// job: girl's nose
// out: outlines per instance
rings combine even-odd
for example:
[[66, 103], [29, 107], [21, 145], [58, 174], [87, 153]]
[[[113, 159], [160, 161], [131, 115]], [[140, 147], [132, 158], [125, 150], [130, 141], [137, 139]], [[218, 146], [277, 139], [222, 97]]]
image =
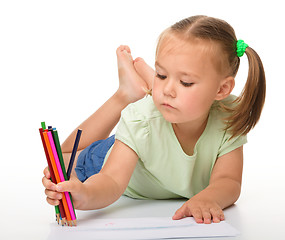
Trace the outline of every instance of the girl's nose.
[[176, 97], [176, 93], [175, 88], [174, 81], [170, 79], [167, 79], [167, 81], [165, 81], [165, 83], [164, 87], [163, 92], [165, 96]]

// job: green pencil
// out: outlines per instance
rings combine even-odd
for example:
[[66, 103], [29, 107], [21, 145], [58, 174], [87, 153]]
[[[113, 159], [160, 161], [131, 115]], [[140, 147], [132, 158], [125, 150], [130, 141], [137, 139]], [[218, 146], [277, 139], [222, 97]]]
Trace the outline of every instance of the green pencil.
[[59, 224], [60, 219], [60, 215], [59, 206], [57, 206], [59, 205], [55, 206], [56, 218], [57, 223]]
[[45, 122], [41, 122], [41, 125], [44, 131], [46, 129], [46, 125]]
[[57, 130], [54, 127], [52, 133], [54, 139], [56, 148], [60, 162], [61, 167], [63, 172], [64, 178], [67, 181], [68, 180], [65, 167], [63, 158], [61, 149], [59, 139]]

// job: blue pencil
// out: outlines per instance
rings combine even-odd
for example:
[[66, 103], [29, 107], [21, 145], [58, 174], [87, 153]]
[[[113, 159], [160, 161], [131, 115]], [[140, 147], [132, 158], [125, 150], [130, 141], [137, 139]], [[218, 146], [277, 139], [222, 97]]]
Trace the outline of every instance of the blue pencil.
[[78, 129], [76, 137], [73, 148], [70, 160], [68, 167], [67, 174], [67, 178], [70, 179], [71, 172], [73, 167], [74, 162], [76, 153], [78, 148], [79, 143], [82, 131], [81, 129]]

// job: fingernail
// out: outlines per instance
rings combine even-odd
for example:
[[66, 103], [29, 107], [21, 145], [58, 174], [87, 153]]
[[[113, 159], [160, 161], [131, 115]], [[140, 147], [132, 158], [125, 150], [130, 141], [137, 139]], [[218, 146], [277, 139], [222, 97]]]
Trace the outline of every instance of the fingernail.
[[58, 185], [56, 185], [56, 189], [57, 191], [61, 191], [62, 189], [62, 187]]
[[196, 222], [199, 223], [203, 223], [204, 222], [203, 219], [197, 219]]

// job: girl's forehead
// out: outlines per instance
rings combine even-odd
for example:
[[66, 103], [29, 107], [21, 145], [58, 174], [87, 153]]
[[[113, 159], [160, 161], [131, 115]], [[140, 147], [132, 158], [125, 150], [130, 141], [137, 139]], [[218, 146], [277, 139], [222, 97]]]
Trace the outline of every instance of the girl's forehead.
[[213, 47], [214, 49], [213, 43], [207, 40], [199, 39], [198, 38], [184, 39], [182, 37], [170, 36], [164, 37], [160, 42], [157, 48], [157, 50], [156, 57], [160, 57], [171, 54], [171, 55], [180, 54], [184, 54], [187, 52], [196, 52], [196, 54], [203, 54], [208, 55], [213, 52]]
[[212, 54], [212, 50], [211, 44], [205, 41], [194, 40], [188, 41], [182, 40], [175, 38], [168, 39], [170, 38], [163, 40], [157, 50], [156, 59], [156, 61], [162, 61], [165, 59], [174, 58], [178, 60], [181, 57], [186, 60], [188, 59], [190, 60], [203, 61], [207, 61], [211, 58], [209, 58]]
[[210, 64], [216, 68], [216, 70], [221, 70], [221, 63], [223, 56], [222, 52], [219, 46], [216, 42], [210, 40], [197, 38], [193, 37], [194, 38], [186, 38], [182, 36], [176, 36], [172, 34], [162, 38], [159, 43], [157, 48], [156, 55], [156, 61], [161, 62], [165, 59], [169, 59], [171, 57], [175, 57], [184, 56], [184, 59], [191, 61], [201, 62], [201, 64], [206, 65]]

